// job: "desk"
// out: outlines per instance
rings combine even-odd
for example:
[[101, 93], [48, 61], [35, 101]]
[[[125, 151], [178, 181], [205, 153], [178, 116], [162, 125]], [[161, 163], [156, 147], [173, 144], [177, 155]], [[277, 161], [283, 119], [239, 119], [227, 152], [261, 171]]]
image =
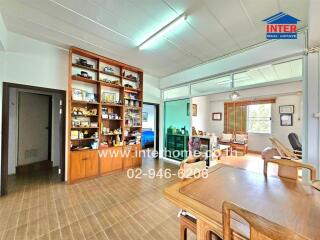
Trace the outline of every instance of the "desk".
[[[164, 193], [166, 198], [172, 202], [177, 206], [191, 213], [198, 219], [197, 228], [197, 240], [204, 240], [208, 230], [212, 231], [222, 238], [222, 215], [221, 213], [223, 200], [230, 201], [242, 207], [271, 221], [286, 227], [310, 239], [320, 239], [320, 192], [309, 185], [297, 182], [292, 180], [275, 177], [266, 177], [262, 174], [252, 172], [222, 164], [218, 164], [210, 169], [208, 178], [204, 179], [191, 179], [179, 182], [165, 189]], [[237, 216], [232, 216], [232, 227], [235, 231], [234, 235], [234, 239], [246, 239], [249, 234], [249, 228], [245, 222]]]

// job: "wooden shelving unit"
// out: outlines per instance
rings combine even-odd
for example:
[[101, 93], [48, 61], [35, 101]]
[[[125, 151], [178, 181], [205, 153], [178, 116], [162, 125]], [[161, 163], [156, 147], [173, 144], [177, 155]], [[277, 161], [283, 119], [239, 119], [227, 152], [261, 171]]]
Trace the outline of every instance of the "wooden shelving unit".
[[[143, 70], [96, 54], [79, 48], [72, 47], [70, 50], [69, 61], [69, 129], [68, 134], [70, 146], [69, 147], [69, 165], [68, 178], [70, 183], [75, 181], [108, 173], [114, 171], [141, 165], [141, 157], [136, 153], [141, 150], [142, 120], [143, 86]], [[118, 154], [105, 154], [112, 151], [119, 152]], [[129, 154], [121, 154], [121, 151], [129, 152]], [[105, 152], [99, 155], [99, 151]]]

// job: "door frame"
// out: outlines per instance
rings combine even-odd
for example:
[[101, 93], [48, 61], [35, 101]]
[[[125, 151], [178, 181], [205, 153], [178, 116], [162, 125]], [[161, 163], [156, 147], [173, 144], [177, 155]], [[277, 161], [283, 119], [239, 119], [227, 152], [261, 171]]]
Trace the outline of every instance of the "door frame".
[[[61, 144], [60, 162], [61, 176], [60, 180], [65, 182], [65, 149], [66, 143], [65, 139], [66, 129], [65, 130], [66, 122], [66, 91], [62, 90], [48, 88], [38, 87], [27, 85], [11, 83], [7, 82], [3, 82], [2, 112], [2, 123], [1, 146], [1, 196], [8, 194], [8, 167], [9, 137], [9, 124], [10, 88], [16, 88], [20, 90], [25, 90], [40, 91], [50, 93], [58, 93], [62, 95], [62, 102], [60, 106], [61, 110], [60, 118]], [[51, 135], [50, 137], [49, 137], [51, 142]], [[50, 156], [51, 154], [51, 148], [50, 150]]]
[[160, 147], [159, 149], [159, 133], [160, 135], [159, 130], [160, 121], [159, 114], [160, 108], [160, 104], [156, 103], [147, 102], [143, 102], [143, 104], [149, 105], [153, 105], [155, 108], [155, 128], [156, 134], [155, 139], [156, 149], [155, 149], [157, 152], [158, 153], [156, 159], [159, 159], [159, 153], [160, 155], [159, 151]]

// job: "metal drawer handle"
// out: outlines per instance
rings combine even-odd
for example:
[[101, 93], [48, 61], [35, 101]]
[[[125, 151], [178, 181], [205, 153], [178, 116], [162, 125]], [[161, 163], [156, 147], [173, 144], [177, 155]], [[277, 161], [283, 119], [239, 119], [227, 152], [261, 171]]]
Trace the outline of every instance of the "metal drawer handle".
[[88, 160], [88, 158], [86, 157], [81, 160]]

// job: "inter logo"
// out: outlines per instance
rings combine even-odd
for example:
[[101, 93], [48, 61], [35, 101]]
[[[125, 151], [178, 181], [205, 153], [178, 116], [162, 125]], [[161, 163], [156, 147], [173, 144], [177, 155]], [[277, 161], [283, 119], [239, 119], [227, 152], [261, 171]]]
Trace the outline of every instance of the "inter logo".
[[266, 30], [266, 38], [269, 39], [297, 39], [297, 24], [300, 20], [287, 14], [283, 12], [281, 12], [277, 14], [263, 20], [263, 21], [267, 23]]

